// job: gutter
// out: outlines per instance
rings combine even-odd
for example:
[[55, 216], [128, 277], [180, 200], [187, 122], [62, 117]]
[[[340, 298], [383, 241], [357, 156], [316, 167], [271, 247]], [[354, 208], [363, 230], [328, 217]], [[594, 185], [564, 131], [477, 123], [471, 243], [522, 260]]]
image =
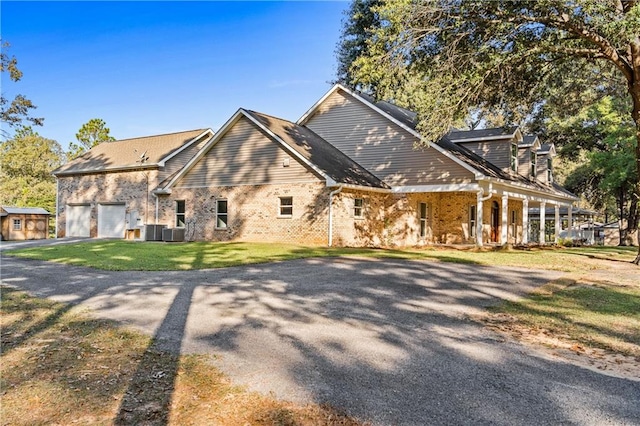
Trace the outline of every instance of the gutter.
[[338, 188], [330, 192], [329, 197], [329, 213], [328, 236], [328, 246], [330, 247], [332, 246], [333, 234], [332, 226], [333, 224], [332, 207], [333, 201], [333, 197], [342, 191], [343, 187], [343, 185], [339, 185]]

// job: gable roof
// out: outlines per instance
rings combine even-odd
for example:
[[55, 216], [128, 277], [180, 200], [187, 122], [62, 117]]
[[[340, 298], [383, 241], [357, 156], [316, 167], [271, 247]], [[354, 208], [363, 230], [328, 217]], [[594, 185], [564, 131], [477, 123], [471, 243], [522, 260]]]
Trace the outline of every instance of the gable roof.
[[519, 130], [519, 126], [511, 126], [509, 127], [504, 127], [484, 129], [468, 130], [453, 130], [448, 135], [450, 140], [455, 143], [462, 142], [469, 142], [490, 140], [511, 139], [517, 136]]
[[[450, 158], [476, 175], [476, 178], [487, 177], [496, 179], [525, 188], [548, 193], [558, 196], [578, 199], [575, 195], [556, 184], [549, 186], [520, 175], [511, 175], [487, 160], [471, 151], [462, 144], [455, 143], [463, 141], [467, 142], [484, 140], [507, 139], [515, 138], [519, 140], [524, 138], [520, 130], [516, 125], [508, 128], [500, 128], [465, 131], [455, 130], [444, 136], [439, 140], [429, 145]], [[304, 125], [326, 99], [337, 90], [341, 90], [373, 109], [404, 129], [408, 131], [419, 139], [424, 140], [417, 130], [417, 113], [385, 101], [377, 101], [370, 95], [352, 91], [337, 83], [296, 122]]]
[[537, 149], [537, 154], [551, 154], [552, 156], [556, 154], [555, 146], [552, 142], [551, 144], [542, 144], [538, 150]]
[[390, 187], [352, 160], [308, 128], [286, 120], [253, 111], [240, 108], [180, 171], [162, 183], [155, 193], [167, 193], [179, 179], [185, 175], [214, 145], [218, 143], [240, 118], [245, 117], [251, 121], [262, 133], [276, 142], [302, 163], [306, 165], [325, 180], [328, 186], [333, 186], [338, 184], [389, 191]]
[[111, 142], [104, 142], [94, 147], [79, 157], [60, 167], [53, 172], [54, 176], [92, 173], [96, 172], [145, 168], [152, 168], [163, 166], [166, 161], [202, 137], [213, 134], [212, 129], [197, 129], [188, 131], [159, 135], [127, 139]]
[[522, 141], [518, 143], [518, 148], [528, 148], [532, 147], [536, 145], [540, 145], [539, 139], [537, 135], [524, 135]]
[[48, 211], [43, 208], [35, 207], [20, 207], [2, 206], [1, 208], [4, 213], [3, 216], [7, 214], [31, 214], [50, 215]]
[[244, 110], [277, 136], [291, 148], [308, 161], [316, 166], [337, 183], [351, 185], [375, 188], [388, 188], [390, 187], [375, 176], [318, 135], [308, 128], [286, 120], [249, 110]]

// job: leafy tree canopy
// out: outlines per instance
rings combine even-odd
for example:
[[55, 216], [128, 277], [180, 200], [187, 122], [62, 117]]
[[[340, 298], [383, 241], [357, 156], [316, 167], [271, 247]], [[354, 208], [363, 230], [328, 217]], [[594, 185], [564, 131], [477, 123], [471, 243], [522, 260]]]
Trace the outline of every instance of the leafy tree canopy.
[[62, 148], [56, 141], [42, 137], [29, 128], [21, 128], [14, 137], [0, 144], [0, 163], [3, 167], [0, 171], [0, 203], [4, 205], [11, 205], [21, 207], [42, 207], [51, 212], [55, 212], [56, 182], [51, 172], [58, 167], [63, 164], [65, 157]]
[[110, 142], [116, 139], [110, 135], [110, 129], [106, 125], [105, 120], [94, 118], [83, 124], [76, 135], [76, 139], [78, 143], [71, 142], [69, 146], [69, 151], [68, 155], [70, 159], [76, 158], [100, 143], [105, 142]]
[[[0, 122], [11, 127], [17, 126], [26, 121], [34, 125], [39, 126], [43, 124], [44, 119], [31, 116], [31, 111], [37, 107], [28, 99], [22, 95], [18, 94], [11, 100], [2, 93], [0, 96]], [[0, 42], [1, 46], [0, 57], [0, 73], [8, 72], [10, 81], [17, 82], [22, 78], [23, 73], [18, 69], [16, 56], [10, 56], [7, 52], [9, 44]], [[3, 130], [2, 133], [3, 137], [7, 137], [7, 132]]]
[[[387, 0], [375, 9], [381, 22], [379, 28], [372, 29], [367, 51], [351, 63], [352, 85], [371, 92], [378, 98], [388, 99], [418, 112], [419, 128], [428, 143], [447, 133], [453, 124], [474, 112], [501, 114], [507, 123], [520, 124], [550, 110], [567, 116], [607, 95], [624, 92], [629, 100], [627, 113], [633, 118], [636, 143], [633, 148], [636, 171], [640, 169], [640, 59], [640, 2], [633, 0], [464, 0]], [[640, 262], [640, 253], [635, 262]]]

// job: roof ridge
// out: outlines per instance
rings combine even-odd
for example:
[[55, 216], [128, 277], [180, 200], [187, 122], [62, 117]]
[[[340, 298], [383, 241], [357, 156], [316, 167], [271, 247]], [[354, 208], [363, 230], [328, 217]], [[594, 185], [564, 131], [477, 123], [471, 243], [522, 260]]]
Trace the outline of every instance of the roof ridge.
[[207, 126], [206, 128], [202, 128], [189, 130], [181, 131], [151, 135], [135, 137], [133, 137], [122, 139], [117, 139], [110, 142], [121, 142], [133, 140], [159, 137], [175, 135], [183, 133], [189, 133], [198, 131], [203, 132], [209, 129]]

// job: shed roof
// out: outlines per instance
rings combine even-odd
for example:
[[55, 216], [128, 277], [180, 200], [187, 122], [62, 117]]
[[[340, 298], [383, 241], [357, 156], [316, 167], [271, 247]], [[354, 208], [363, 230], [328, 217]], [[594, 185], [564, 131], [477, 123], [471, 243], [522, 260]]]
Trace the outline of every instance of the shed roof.
[[22, 207], [2, 206], [2, 216], [6, 216], [8, 214], [30, 214], [51, 215], [48, 211], [43, 208], [37, 207]]
[[62, 166], [54, 171], [54, 175], [78, 174], [120, 169], [156, 167], [165, 159], [209, 129], [196, 129], [192, 130], [167, 134], [127, 139], [111, 142], [103, 142], [79, 157]]

